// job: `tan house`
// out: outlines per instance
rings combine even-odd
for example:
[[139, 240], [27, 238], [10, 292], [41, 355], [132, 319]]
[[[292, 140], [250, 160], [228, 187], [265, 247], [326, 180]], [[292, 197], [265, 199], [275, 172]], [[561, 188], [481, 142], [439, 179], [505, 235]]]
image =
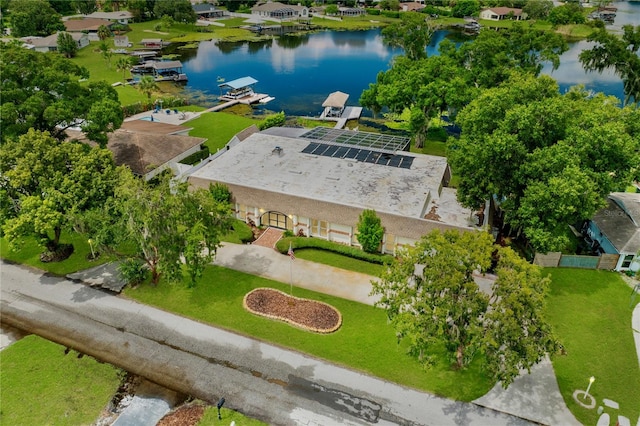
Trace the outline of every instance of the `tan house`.
[[99, 41], [98, 30], [101, 26], [104, 26], [110, 30], [115, 23], [105, 19], [91, 18], [86, 18], [82, 19], [71, 19], [63, 22], [67, 32], [74, 33], [87, 33], [90, 41]]
[[526, 20], [528, 16], [522, 9], [505, 7], [496, 7], [494, 8], [485, 9], [480, 12], [479, 18], [486, 20], [492, 20], [496, 21], [508, 19], [519, 20]]
[[482, 226], [476, 213], [459, 205], [456, 199], [456, 191], [448, 186], [451, 174], [446, 158], [406, 152], [409, 138], [322, 127], [313, 129], [295, 128], [271, 128], [260, 132], [255, 128], [234, 139], [209, 162], [190, 174], [188, 180], [193, 187], [208, 188], [211, 183], [219, 182], [228, 186], [232, 194], [236, 218], [259, 225], [291, 230], [295, 234], [317, 237], [349, 245], [358, 245], [356, 228], [363, 209], [374, 209], [382, 221], [385, 231], [381, 252], [392, 253], [399, 247], [413, 243], [434, 228], [444, 229], [477, 230]]
[[259, 17], [268, 19], [287, 20], [303, 18], [309, 18], [309, 8], [301, 5], [291, 5], [269, 1], [265, 3], [260, 3], [251, 8], [251, 14]]

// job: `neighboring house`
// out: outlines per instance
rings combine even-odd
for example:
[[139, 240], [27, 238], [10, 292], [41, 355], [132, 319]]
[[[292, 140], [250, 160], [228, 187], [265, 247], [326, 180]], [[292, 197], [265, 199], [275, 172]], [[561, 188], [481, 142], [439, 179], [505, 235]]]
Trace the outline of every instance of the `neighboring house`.
[[499, 21], [500, 20], [510, 19], [519, 20], [523, 20], [527, 19], [527, 14], [520, 9], [516, 8], [500, 7], [491, 8], [482, 10], [479, 15], [480, 19]]
[[191, 174], [187, 179], [193, 187], [208, 188], [211, 183], [219, 182], [228, 186], [232, 194], [236, 217], [259, 226], [270, 226], [349, 245], [357, 245], [357, 226], [363, 209], [374, 209], [385, 229], [382, 252], [393, 253], [399, 247], [413, 243], [434, 228], [469, 231], [481, 229], [476, 212], [464, 208], [456, 201], [456, 191], [448, 186], [451, 174], [446, 158], [407, 152], [409, 138], [322, 127], [313, 129], [272, 127], [260, 132], [255, 128], [233, 138], [230, 143], [207, 163]]
[[95, 12], [86, 16], [92, 18], [104, 19], [112, 22], [117, 23], [124, 25], [128, 25], [129, 21], [133, 19], [133, 15], [127, 11], [117, 11], [113, 12]]
[[[40, 52], [53, 52], [58, 50], [57, 40], [58, 38], [58, 33], [43, 37], [25, 37], [21, 39], [25, 44], [25, 47]], [[82, 48], [90, 44], [87, 34], [81, 33], [70, 33], [72, 37], [76, 42], [78, 49]]]
[[264, 18], [269, 18], [281, 20], [304, 18], [309, 18], [309, 8], [301, 5], [289, 5], [278, 2], [273, 2], [269, 1], [265, 3], [261, 3], [251, 8], [252, 14]]
[[100, 40], [98, 36], [98, 29], [102, 26], [104, 26], [110, 30], [115, 23], [105, 19], [89, 18], [82, 19], [71, 19], [63, 22], [67, 32], [74, 33], [87, 33], [90, 41], [96, 41]]
[[597, 212], [589, 222], [586, 229], [587, 239], [595, 250], [601, 253], [618, 254], [619, 258], [615, 269], [619, 271], [631, 270], [636, 271], [640, 270], [640, 193], [617, 192], [609, 195], [607, 202], [607, 206]]
[[414, 12], [418, 12], [426, 8], [423, 2], [417, 2], [413, 1], [413, 2], [400, 3], [400, 10], [406, 12], [412, 11]]
[[113, 37], [115, 47], [132, 47], [132, 43], [129, 42], [128, 36], [124, 35], [125, 36], [117, 35]]
[[[176, 174], [180, 171], [177, 163], [188, 156], [200, 150], [206, 139], [165, 133], [170, 125], [165, 123], [145, 122], [147, 127], [145, 131], [131, 131], [122, 128], [108, 134], [108, 141], [107, 148], [113, 153], [115, 165], [127, 165], [134, 174], [143, 177], [148, 181], [166, 169], [172, 169]], [[82, 132], [66, 130], [70, 139], [86, 140]], [[154, 130], [151, 126], [158, 127]]]
[[196, 4], [192, 4], [192, 8], [198, 17], [198, 19], [203, 19], [220, 18], [224, 16], [224, 11], [216, 8], [213, 4], [207, 3], [200, 3]]
[[361, 8], [339, 7], [339, 15], [344, 16], [348, 16], [352, 17], [365, 15], [367, 11]]

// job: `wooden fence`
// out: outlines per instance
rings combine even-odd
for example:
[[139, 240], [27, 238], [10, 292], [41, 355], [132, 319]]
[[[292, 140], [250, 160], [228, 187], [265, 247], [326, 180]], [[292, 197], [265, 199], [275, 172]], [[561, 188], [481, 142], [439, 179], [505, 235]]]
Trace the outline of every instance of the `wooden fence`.
[[533, 263], [543, 267], [569, 267], [589, 269], [596, 269], [613, 270], [617, 266], [619, 258], [619, 254], [603, 254], [599, 256], [573, 255], [564, 255], [559, 252], [549, 252], [551, 253], [544, 254], [536, 253]]

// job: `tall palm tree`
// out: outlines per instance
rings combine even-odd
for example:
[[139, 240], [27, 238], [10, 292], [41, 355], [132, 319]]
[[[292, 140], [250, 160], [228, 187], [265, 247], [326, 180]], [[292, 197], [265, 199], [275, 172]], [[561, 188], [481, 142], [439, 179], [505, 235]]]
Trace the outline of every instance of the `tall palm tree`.
[[137, 88], [141, 91], [146, 94], [149, 100], [151, 99], [151, 96], [154, 91], [158, 90], [158, 86], [155, 80], [152, 76], [143, 76], [137, 84]]
[[126, 56], [120, 56], [116, 62], [116, 70], [118, 71], [122, 71], [123, 73], [123, 80], [126, 80], [126, 71], [130, 69], [131, 65], [129, 58]]

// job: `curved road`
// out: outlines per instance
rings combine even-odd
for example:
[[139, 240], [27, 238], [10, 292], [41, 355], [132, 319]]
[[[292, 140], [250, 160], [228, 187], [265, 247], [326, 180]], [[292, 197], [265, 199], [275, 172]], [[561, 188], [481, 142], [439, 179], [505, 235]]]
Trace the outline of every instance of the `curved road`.
[[65, 279], [50, 276], [40, 271], [3, 262], [1, 266], [0, 311], [2, 322], [41, 336], [132, 372], [171, 389], [214, 403], [222, 396], [226, 399], [225, 406], [275, 425], [364, 425], [368, 424], [443, 425], [522, 425], [531, 423], [523, 419], [473, 404], [453, 401], [410, 389], [294, 352], [212, 327]]

